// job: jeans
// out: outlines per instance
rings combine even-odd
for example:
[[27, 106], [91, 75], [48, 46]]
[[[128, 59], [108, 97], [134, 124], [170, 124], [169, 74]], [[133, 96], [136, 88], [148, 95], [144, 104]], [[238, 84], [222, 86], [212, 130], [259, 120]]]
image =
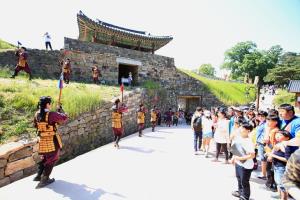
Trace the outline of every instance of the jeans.
[[249, 181], [251, 176], [252, 169], [247, 169], [237, 164], [235, 166], [236, 171], [236, 175], [238, 182], [238, 190], [241, 196], [248, 200], [249, 200], [250, 196], [250, 185]]
[[274, 164], [274, 178], [278, 188], [278, 190], [285, 192], [285, 189], [282, 183], [282, 179], [285, 171], [285, 166], [275, 166]]
[[202, 131], [200, 132], [194, 132], [194, 150], [197, 151], [201, 149], [202, 141]]

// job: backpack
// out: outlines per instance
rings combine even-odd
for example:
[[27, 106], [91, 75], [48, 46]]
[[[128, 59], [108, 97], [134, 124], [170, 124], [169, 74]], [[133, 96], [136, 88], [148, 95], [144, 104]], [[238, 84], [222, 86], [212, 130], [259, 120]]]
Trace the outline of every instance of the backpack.
[[201, 116], [199, 116], [195, 118], [193, 122], [193, 126], [194, 130], [198, 132], [198, 131], [202, 131], [202, 120]]

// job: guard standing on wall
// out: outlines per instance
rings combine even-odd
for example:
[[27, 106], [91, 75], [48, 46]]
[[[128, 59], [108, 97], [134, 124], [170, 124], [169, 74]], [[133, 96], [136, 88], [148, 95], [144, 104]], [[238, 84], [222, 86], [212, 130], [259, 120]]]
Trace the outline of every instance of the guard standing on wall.
[[123, 125], [122, 118], [123, 113], [128, 111], [128, 108], [123, 104], [120, 105], [120, 101], [121, 100], [117, 99], [114, 104], [112, 108], [112, 126], [114, 137], [114, 146], [117, 148], [119, 148], [119, 142], [121, 138], [121, 137], [124, 133], [124, 129]]
[[99, 82], [99, 77], [101, 77], [101, 75], [100, 71], [96, 65], [95, 64], [92, 68], [92, 72], [93, 82], [96, 84], [100, 83]]
[[56, 112], [50, 112], [51, 108], [51, 101], [52, 103], [51, 97], [47, 96], [41, 96], [40, 100], [38, 105], [39, 111], [36, 112], [34, 119], [34, 124], [37, 129], [38, 134], [39, 138], [39, 146], [38, 151], [42, 158], [42, 160], [39, 164], [37, 176], [34, 179], [34, 181], [40, 181], [36, 187], [37, 189], [45, 186], [54, 182], [55, 180], [54, 178], [50, 179], [49, 177], [56, 162], [59, 158], [59, 153], [62, 147], [62, 143], [60, 135], [57, 132], [57, 125], [66, 122], [68, 118], [64, 112], [61, 105], [59, 105]]
[[19, 72], [20, 71], [22, 70], [29, 74], [29, 80], [33, 79], [32, 78], [31, 70], [30, 69], [27, 62], [28, 55], [27, 50], [25, 47], [21, 47], [21, 48], [17, 50], [15, 54], [18, 58], [18, 62], [16, 67], [15, 68], [14, 73], [11, 77], [11, 78], [15, 78], [15, 76], [17, 76]]
[[64, 82], [67, 84], [69, 84], [71, 72], [71, 63], [69, 58], [64, 62], [62, 64], [62, 69]]

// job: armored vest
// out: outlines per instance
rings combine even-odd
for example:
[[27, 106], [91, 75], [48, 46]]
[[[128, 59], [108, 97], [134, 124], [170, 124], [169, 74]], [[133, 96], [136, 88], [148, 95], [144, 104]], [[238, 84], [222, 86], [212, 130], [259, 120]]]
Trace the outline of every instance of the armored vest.
[[115, 128], [122, 128], [122, 114], [118, 112], [113, 112], [112, 115], [112, 127]]
[[153, 112], [152, 110], [151, 115], [151, 120], [149, 121], [154, 122], [157, 120], [157, 116], [156, 112]]
[[60, 135], [56, 133], [57, 128], [56, 125], [49, 125], [49, 121], [48, 120], [49, 112], [46, 113], [45, 122], [37, 122], [37, 128], [38, 134], [40, 138], [39, 145], [39, 152], [40, 154], [52, 152], [56, 150], [54, 140], [55, 138], [53, 137], [56, 137], [59, 147], [62, 148], [62, 143]]
[[136, 123], [140, 124], [144, 124], [145, 122], [145, 113], [141, 111], [138, 111], [137, 121], [139, 121]]

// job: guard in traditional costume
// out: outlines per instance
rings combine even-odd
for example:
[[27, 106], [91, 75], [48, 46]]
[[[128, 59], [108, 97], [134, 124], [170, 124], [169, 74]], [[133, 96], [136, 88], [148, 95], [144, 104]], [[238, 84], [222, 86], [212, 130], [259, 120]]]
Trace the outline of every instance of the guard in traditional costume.
[[96, 65], [95, 64], [92, 68], [92, 72], [93, 82], [96, 84], [100, 83], [99, 82], [99, 77], [101, 77], [101, 75], [100, 71]]
[[112, 108], [113, 112], [112, 113], [112, 126], [114, 137], [114, 146], [118, 148], [119, 148], [119, 142], [124, 132], [124, 129], [122, 121], [122, 117], [123, 113], [128, 111], [128, 108], [123, 104], [120, 105], [120, 101], [118, 98], [115, 102], [115, 103]]
[[139, 137], [143, 136], [142, 135], [142, 130], [144, 129], [145, 119], [145, 115], [146, 111], [144, 106], [145, 105], [141, 104], [140, 103], [139, 108], [137, 112], [137, 121], [138, 125]]
[[34, 120], [34, 124], [37, 129], [38, 134], [39, 138], [39, 146], [38, 151], [42, 158], [42, 160], [39, 164], [37, 176], [34, 179], [34, 181], [40, 181], [36, 188], [40, 188], [50, 184], [56, 180], [54, 178], [50, 179], [49, 177], [56, 162], [59, 158], [59, 153], [62, 147], [62, 141], [60, 136], [57, 132], [57, 125], [66, 122], [68, 118], [67, 115], [65, 115], [61, 106], [60, 105], [56, 112], [50, 112], [51, 106], [51, 97], [46, 97], [44, 96], [40, 98], [39, 105], [39, 111], [35, 115]]
[[166, 120], [166, 124], [169, 128], [171, 126], [173, 113], [171, 108], [168, 109], [170, 110], [165, 113]]
[[69, 84], [71, 72], [71, 65], [69, 57], [63, 64], [62, 70], [63, 72], [63, 78], [65, 83], [68, 84]]
[[18, 62], [15, 68], [14, 73], [11, 77], [11, 78], [15, 78], [15, 76], [17, 76], [20, 70], [21, 72], [22, 70], [29, 74], [29, 80], [33, 79], [32, 78], [31, 70], [30, 69], [27, 62], [28, 56], [28, 55], [27, 51], [25, 47], [21, 47], [21, 48], [17, 50], [15, 54], [18, 58]]
[[150, 119], [152, 127], [152, 132], [156, 131], [155, 130], [156, 125], [157, 121], [157, 114], [155, 109], [151, 109], [151, 119]]

